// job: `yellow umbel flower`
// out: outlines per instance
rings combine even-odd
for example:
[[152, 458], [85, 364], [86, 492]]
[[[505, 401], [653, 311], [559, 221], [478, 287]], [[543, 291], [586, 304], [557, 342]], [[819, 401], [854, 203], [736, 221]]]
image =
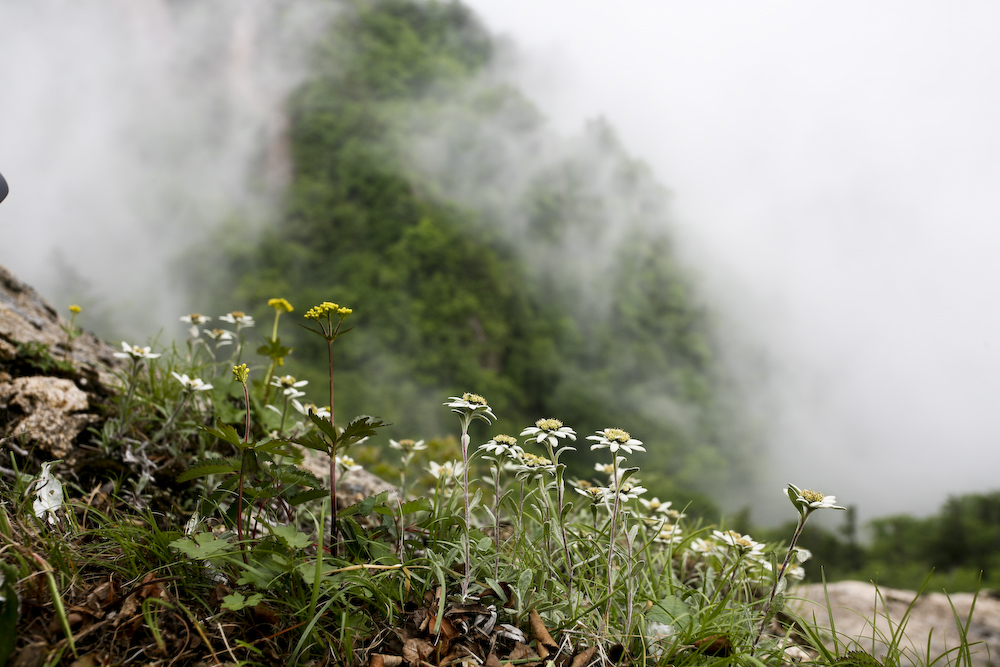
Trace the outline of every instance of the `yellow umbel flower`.
[[69, 306], [69, 310], [74, 314], [80, 313], [82, 309], [81, 308], [80, 306], [74, 304]]
[[279, 312], [293, 312], [293, 308], [287, 300], [283, 298], [273, 298], [268, 300], [267, 304]]
[[245, 385], [247, 381], [249, 373], [249, 369], [245, 363], [233, 367], [232, 371], [235, 379]]

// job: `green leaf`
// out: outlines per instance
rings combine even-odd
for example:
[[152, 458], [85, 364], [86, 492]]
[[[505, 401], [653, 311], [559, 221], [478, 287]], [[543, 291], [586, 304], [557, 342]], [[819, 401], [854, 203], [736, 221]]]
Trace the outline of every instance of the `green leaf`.
[[229, 474], [238, 473], [240, 469], [241, 463], [239, 459], [231, 458], [220, 459], [214, 458], [197, 462], [188, 469], [177, 476], [176, 481], [183, 482], [202, 477], [215, 474]]
[[253, 607], [259, 604], [263, 601], [263, 595], [260, 593], [254, 593], [248, 599], [241, 593], [235, 592], [224, 597], [221, 606], [232, 611], [238, 611], [248, 607]]
[[422, 497], [414, 500], [402, 503], [400, 507], [400, 510], [403, 515], [411, 514], [423, 511], [432, 511], [433, 507], [431, 501], [427, 498]]
[[289, 524], [275, 526], [271, 528], [271, 533], [275, 536], [287, 547], [293, 550], [300, 550], [311, 544], [312, 540], [306, 535], [298, 531], [294, 525]]
[[336, 440], [336, 449], [342, 449], [366, 437], [370, 437], [376, 435], [376, 429], [390, 425], [380, 419], [366, 415], [361, 415], [354, 418], [342, 432]]
[[311, 489], [313, 490], [304, 491], [288, 497], [288, 501], [293, 507], [309, 501], [316, 500], [327, 497], [330, 493], [324, 489]]
[[233, 546], [228, 540], [210, 533], [197, 533], [191, 537], [172, 541], [170, 547], [177, 549], [193, 560], [207, 560], [221, 555], [231, 550]]
[[207, 427], [199, 427], [203, 430], [233, 445], [238, 448], [242, 448], [246, 446], [233, 426], [225, 423], [220, 419], [216, 419], [216, 424], [215, 428]]
[[661, 599], [652, 605], [645, 615], [647, 622], [654, 622], [666, 625], [673, 625], [679, 628], [684, 628], [692, 622], [691, 609], [683, 600], [675, 596], [668, 596]]

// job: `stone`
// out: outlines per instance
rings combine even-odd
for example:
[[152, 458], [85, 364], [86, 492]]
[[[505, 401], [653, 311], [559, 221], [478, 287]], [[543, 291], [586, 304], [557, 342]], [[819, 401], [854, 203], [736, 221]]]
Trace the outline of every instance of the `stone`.
[[86, 427], [98, 418], [93, 414], [74, 414], [87, 411], [89, 407], [88, 395], [78, 388], [74, 382], [68, 379], [43, 376], [31, 376], [0, 383], [0, 409], [6, 410], [10, 424], [9, 436], [34, 445], [58, 458], [65, 458], [72, 450], [77, 437]]
[[[887, 652], [885, 640], [903, 620], [911, 603], [913, 607], [907, 618], [900, 649], [904, 649], [902, 664], [926, 664], [928, 641], [930, 637], [931, 661], [959, 644], [959, 634], [956, 622], [956, 613], [964, 624], [972, 609], [974, 594], [960, 593], [947, 596], [942, 593], [925, 593], [915, 600], [916, 592], [878, 587], [861, 581], [844, 581], [828, 584], [801, 585], [789, 593], [789, 606], [806, 619], [814, 619], [829, 631], [830, 622], [825, 599], [828, 593], [836, 632], [843, 642], [852, 642], [845, 650], [860, 649], [872, 653], [874, 635], [874, 656], [880, 660]], [[981, 593], [976, 599], [968, 634], [968, 643], [977, 645], [971, 647], [971, 667], [989, 667], [991, 655], [1000, 655], [1000, 600]], [[952, 654], [942, 664], [955, 664], [956, 655]]]

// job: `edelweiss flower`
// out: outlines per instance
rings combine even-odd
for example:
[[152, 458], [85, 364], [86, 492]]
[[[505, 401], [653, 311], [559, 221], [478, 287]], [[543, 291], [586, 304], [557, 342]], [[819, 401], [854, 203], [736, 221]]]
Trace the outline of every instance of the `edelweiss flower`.
[[597, 442], [591, 446], [591, 450], [609, 448], [612, 453], [617, 453], [619, 449], [629, 454], [634, 450], [646, 452], [640, 440], [631, 438], [630, 434], [622, 429], [613, 428], [609, 428], [602, 431], [597, 431], [596, 435], [588, 436], [587, 439]]
[[545, 457], [535, 455], [529, 452], [523, 452], [515, 462], [516, 470], [516, 476], [521, 480], [541, 477], [543, 474], [554, 474], [555, 468], [551, 460]]
[[519, 434], [522, 436], [530, 436], [536, 443], [541, 443], [548, 439], [554, 447], [558, 439], [568, 438], [575, 441], [576, 437], [575, 431], [571, 428], [563, 425], [561, 421], [557, 419], [540, 419], [535, 422], [535, 426], [526, 428]]
[[146, 359], [154, 359], [160, 357], [161, 353], [150, 353], [151, 347], [147, 346], [146, 347], [132, 346], [123, 341], [122, 344], [123, 352], [116, 352], [113, 356], [120, 358], [132, 358], [133, 360]]
[[441, 465], [435, 462], [430, 462], [430, 467], [426, 470], [437, 479], [443, 479], [446, 483], [453, 479], [457, 479], [461, 478], [464, 468], [462, 462], [454, 460]]
[[233, 311], [219, 317], [219, 321], [224, 321], [237, 326], [237, 331], [241, 328], [254, 326], [255, 322], [253, 317], [241, 311]]
[[675, 544], [680, 543], [683, 539], [683, 534], [680, 529], [676, 524], [665, 523], [660, 528], [657, 535], [653, 539], [654, 542], [665, 544]]
[[784, 491], [787, 495], [800, 514], [808, 514], [817, 509], [835, 509], [844, 510], [847, 508], [836, 505], [836, 497], [832, 495], [824, 496], [822, 493], [810, 490], [801, 490], [790, 482]]
[[748, 536], [740, 534], [736, 531], [731, 530], [723, 532], [718, 530], [713, 530], [713, 536], [728, 545], [738, 550], [743, 554], [753, 557], [761, 555], [764, 549], [764, 545], [755, 541]]
[[185, 389], [192, 391], [206, 391], [212, 389], [213, 385], [206, 383], [199, 378], [189, 378], [187, 374], [179, 374], [175, 372], [170, 373], [183, 385]]
[[445, 406], [452, 408], [452, 411], [462, 416], [469, 421], [473, 419], [480, 419], [489, 424], [496, 418], [485, 398], [477, 394], [465, 393], [460, 397], [449, 397], [449, 401], [444, 403]]
[[501, 434], [496, 436], [478, 448], [487, 452], [495, 456], [499, 456], [505, 454], [514, 458], [519, 458], [524, 454], [523, 450], [517, 443], [516, 439], [509, 435]]

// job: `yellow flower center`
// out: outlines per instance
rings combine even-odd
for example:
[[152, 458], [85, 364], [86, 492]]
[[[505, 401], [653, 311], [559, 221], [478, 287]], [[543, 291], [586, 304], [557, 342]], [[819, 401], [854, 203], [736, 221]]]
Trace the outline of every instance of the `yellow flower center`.
[[529, 453], [525, 453], [522, 458], [524, 465], [534, 468], [551, 465], [551, 461], [549, 459]]
[[243, 311], [233, 311], [229, 314], [235, 319], [244, 319], [246, 315]]
[[468, 403], [481, 406], [487, 406], [487, 402], [485, 398], [477, 394], [467, 393], [463, 393], [462, 400]]
[[563, 423], [557, 419], [540, 419], [534, 423], [536, 427], [545, 432], [549, 432], [556, 431], [563, 427]]
[[614, 428], [608, 428], [610, 429], [605, 429], [604, 434], [607, 439], [623, 444], [627, 443], [630, 438], [630, 434], [622, 429]]
[[809, 502], [817, 502], [822, 501], [824, 497], [822, 493], [810, 490], [804, 490], [801, 494], [802, 498]]
[[510, 446], [514, 446], [517, 444], [517, 440], [513, 437], [505, 434], [501, 434], [494, 437], [493, 441], [499, 444]]

